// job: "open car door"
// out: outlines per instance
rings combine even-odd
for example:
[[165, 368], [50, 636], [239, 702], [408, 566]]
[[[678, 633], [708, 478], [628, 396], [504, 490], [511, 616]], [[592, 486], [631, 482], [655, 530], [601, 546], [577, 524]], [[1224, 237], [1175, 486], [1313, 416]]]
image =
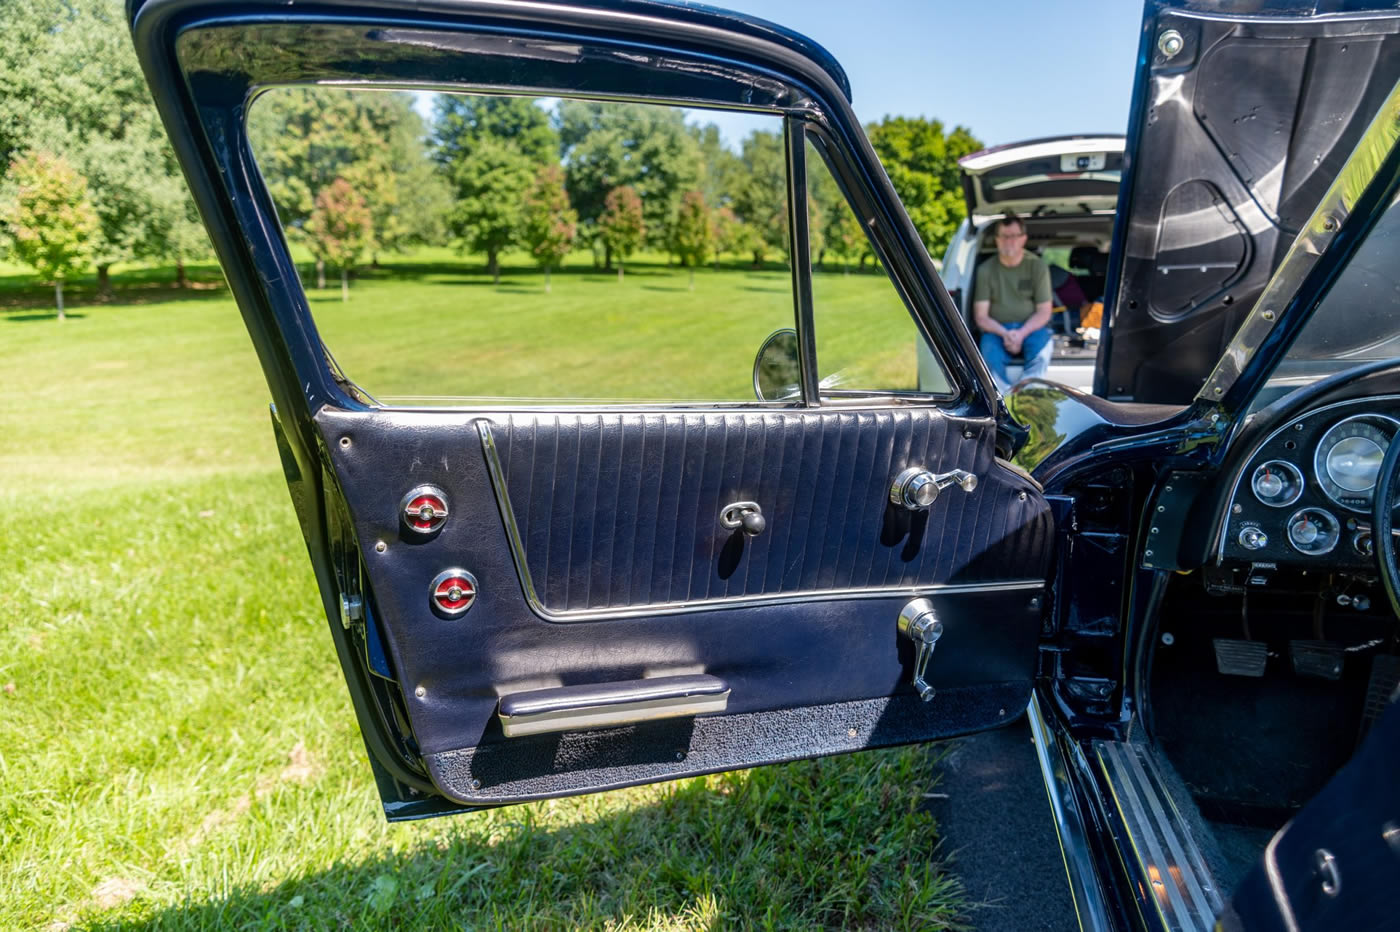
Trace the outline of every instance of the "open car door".
[[[133, 0], [129, 11], [138, 54], [264, 368], [272, 398], [275, 438], [388, 816], [402, 818], [587, 792], [766, 763], [963, 734], [1014, 720], [1030, 698], [1053, 534], [1051, 508], [1033, 481], [997, 458], [996, 402], [987, 373], [850, 109], [844, 75], [821, 49], [768, 23], [686, 6], [627, 1], [600, 8], [503, 0], [337, 2]], [[779, 292], [779, 320], [736, 351], [719, 335], [726, 308], [673, 315], [664, 326], [626, 326], [631, 341], [681, 333], [636, 355], [561, 356], [583, 331], [615, 322], [616, 308], [574, 305], [560, 294], [529, 327], [530, 346], [491, 350], [507, 291], [455, 286], [451, 318], [431, 318], [428, 304], [380, 308], [417, 347], [401, 402], [375, 400], [353, 381], [375, 358], [328, 352], [336, 302], [308, 301], [283, 226], [291, 215], [251, 137], [261, 94], [316, 85], [319, 93], [354, 88], [581, 100], [582, 112], [605, 122], [609, 105], [708, 107], [770, 119], [776, 128], [779, 230], [791, 248], [790, 270], [737, 288], [731, 294]], [[886, 332], [860, 320], [844, 330], [821, 289], [846, 278], [815, 275], [818, 175], [890, 275], [866, 276], [895, 304], [906, 341], [888, 354], [907, 374], [888, 380], [848, 359], [842, 379], [827, 375], [852, 347], [840, 334]], [[745, 391], [702, 398], [663, 379], [649, 400], [598, 394], [601, 376], [683, 378], [688, 367], [734, 358], [725, 377]], [[458, 398], [427, 406], [411, 379], [432, 370], [476, 382]], [[919, 391], [914, 344], [925, 344], [942, 371]], [[793, 387], [754, 398], [750, 384], [781, 383], [787, 365]], [[649, 300], [660, 316], [683, 299], [658, 288]], [[753, 372], [748, 365], [768, 329], [788, 329], [769, 342]], [[562, 168], [582, 171], [578, 152]]]
[[1120, 198], [1112, 247], [1094, 394], [1151, 403], [1187, 404], [1197, 394], [1281, 260], [1400, 76], [1400, 11], [1377, 0], [1341, 3], [1286, 0], [1148, 0], [1143, 24]]

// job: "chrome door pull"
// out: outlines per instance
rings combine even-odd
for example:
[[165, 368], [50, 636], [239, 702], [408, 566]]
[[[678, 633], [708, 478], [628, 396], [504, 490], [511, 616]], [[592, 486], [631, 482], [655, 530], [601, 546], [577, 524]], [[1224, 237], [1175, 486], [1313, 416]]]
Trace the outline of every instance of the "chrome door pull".
[[728, 505], [721, 511], [719, 519], [722, 526], [729, 530], [742, 529], [747, 536], [755, 536], [763, 532], [766, 527], [766, 521], [758, 504], [751, 501], [740, 501]]
[[943, 623], [936, 616], [932, 603], [925, 597], [908, 602], [899, 614], [897, 625], [899, 633], [911, 639], [917, 646], [912, 680], [912, 684], [922, 700], [926, 702], [934, 698], [935, 690], [925, 679], [926, 666], [937, 642], [943, 634]]
[[891, 484], [890, 499], [894, 505], [917, 511], [930, 507], [936, 500], [941, 491], [955, 484], [965, 492], [973, 492], [978, 484], [978, 476], [965, 470], [956, 469], [937, 475], [921, 467], [908, 467], [897, 475]]

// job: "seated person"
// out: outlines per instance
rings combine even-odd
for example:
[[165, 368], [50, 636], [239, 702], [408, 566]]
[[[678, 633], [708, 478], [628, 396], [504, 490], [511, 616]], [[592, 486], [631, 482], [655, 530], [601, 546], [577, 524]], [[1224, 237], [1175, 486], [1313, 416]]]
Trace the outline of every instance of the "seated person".
[[1062, 308], [1063, 333], [1068, 337], [1072, 345], [1082, 346], [1085, 340], [1076, 333], [1084, 316], [1089, 310], [1091, 306], [1077, 278], [1070, 272], [1058, 266], [1050, 265], [1049, 270], [1055, 299]]
[[973, 292], [973, 317], [980, 331], [980, 349], [1001, 391], [1008, 391], [1010, 384], [1007, 368], [1009, 357], [1020, 354], [1024, 356], [1023, 379], [1043, 376], [1048, 369], [1053, 351], [1052, 333], [1048, 326], [1052, 312], [1052, 292], [1048, 266], [1038, 257], [1025, 251], [1027, 236], [1024, 223], [1015, 214], [1009, 214], [995, 225], [998, 255], [982, 262], [978, 267]]

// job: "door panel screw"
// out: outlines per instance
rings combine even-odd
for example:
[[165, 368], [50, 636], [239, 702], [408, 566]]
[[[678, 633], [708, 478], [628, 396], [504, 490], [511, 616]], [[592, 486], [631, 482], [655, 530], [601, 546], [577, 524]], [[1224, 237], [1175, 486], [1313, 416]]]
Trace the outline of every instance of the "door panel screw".
[[342, 436], [339, 442], [340, 446], [344, 449], [348, 449], [351, 445], [352, 441], [348, 436]]
[[426, 691], [425, 687], [420, 685], [415, 690], [415, 696], [420, 699], [426, 697]]
[[378, 553], [384, 553], [387, 549], [387, 544], [381, 540], [376, 542], [375, 547], [375, 551]]
[[1165, 646], [1171, 646], [1174, 642], [1174, 635], [1170, 632], [1164, 632], [1161, 636], [1161, 643]]

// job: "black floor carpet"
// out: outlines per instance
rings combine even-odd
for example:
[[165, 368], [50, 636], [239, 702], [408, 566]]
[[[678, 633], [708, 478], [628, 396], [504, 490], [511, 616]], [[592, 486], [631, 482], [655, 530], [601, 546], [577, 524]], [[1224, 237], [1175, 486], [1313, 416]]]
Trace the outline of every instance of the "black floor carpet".
[[934, 789], [928, 807], [939, 823], [943, 854], [949, 857], [975, 905], [969, 920], [980, 932], [1032, 932], [1078, 928], [1060, 851], [1028, 726], [1023, 719], [1012, 726], [957, 741], [942, 762], [942, 777]]

